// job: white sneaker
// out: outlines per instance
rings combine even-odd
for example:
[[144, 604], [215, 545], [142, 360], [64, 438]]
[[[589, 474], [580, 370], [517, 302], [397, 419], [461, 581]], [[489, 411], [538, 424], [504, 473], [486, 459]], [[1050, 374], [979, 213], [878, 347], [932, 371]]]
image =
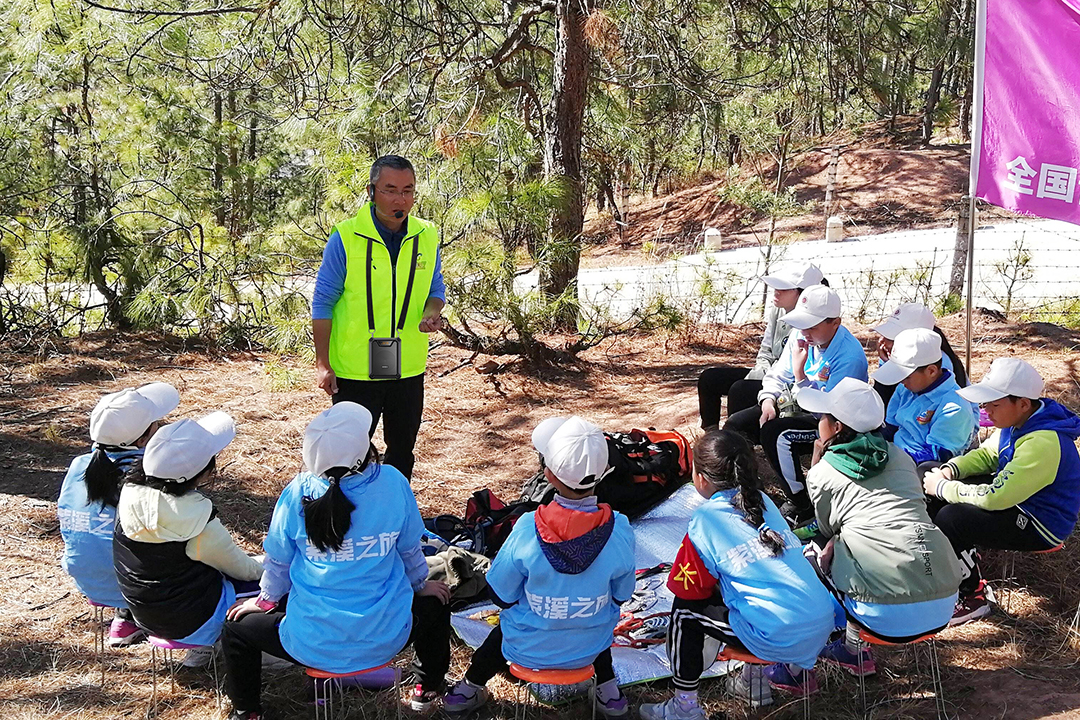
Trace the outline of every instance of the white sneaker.
[[203, 668], [209, 665], [214, 654], [214, 646], [202, 646], [188, 649], [181, 663], [181, 667], [192, 668]]
[[644, 704], [639, 707], [639, 715], [642, 720], [706, 720], [706, 716], [703, 710], [697, 703], [686, 705], [680, 702], [676, 696], [663, 703]]
[[725, 679], [726, 689], [737, 699], [747, 703], [753, 708], [757, 708], [774, 704], [770, 685], [763, 673], [763, 667], [758, 665], [744, 665], [741, 672], [729, 674]]

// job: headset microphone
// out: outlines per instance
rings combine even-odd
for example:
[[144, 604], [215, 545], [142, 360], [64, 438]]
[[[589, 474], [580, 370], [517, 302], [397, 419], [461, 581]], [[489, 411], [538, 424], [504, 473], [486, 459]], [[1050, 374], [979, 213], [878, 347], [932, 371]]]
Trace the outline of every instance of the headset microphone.
[[399, 210], [400, 211], [395, 211], [394, 216], [397, 219], [402, 219], [404, 216], [404, 212]]

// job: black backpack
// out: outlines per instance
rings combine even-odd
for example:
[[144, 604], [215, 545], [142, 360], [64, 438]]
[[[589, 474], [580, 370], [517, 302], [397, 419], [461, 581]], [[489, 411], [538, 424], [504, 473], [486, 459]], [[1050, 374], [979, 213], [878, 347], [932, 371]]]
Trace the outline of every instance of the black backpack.
[[[692, 465], [692, 452], [690, 442], [678, 432], [634, 429], [627, 433], [615, 432], [605, 433], [608, 442], [609, 460], [612, 470], [596, 487], [597, 499], [632, 519], [640, 516], [668, 497], [679, 487], [689, 481]], [[542, 468], [524, 483], [520, 502], [548, 503], [554, 497], [555, 488], [548, 483]]]

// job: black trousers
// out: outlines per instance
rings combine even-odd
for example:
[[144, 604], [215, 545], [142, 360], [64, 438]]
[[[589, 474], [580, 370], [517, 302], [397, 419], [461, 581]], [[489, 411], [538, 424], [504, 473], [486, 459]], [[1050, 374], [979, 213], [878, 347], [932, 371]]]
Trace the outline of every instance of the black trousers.
[[[225, 689], [235, 710], [244, 712], [261, 711], [261, 652], [301, 665], [280, 644], [279, 625], [288, 610], [280, 604], [278, 609], [270, 613], [254, 613], [243, 616], [239, 621], [224, 623], [221, 638], [226, 670]], [[409, 642], [414, 647], [416, 658], [414, 667], [423, 689], [439, 691], [443, 688], [450, 661], [450, 609], [436, 598], [428, 596], [414, 596], [412, 607], [413, 624]]]
[[[997, 511], [989, 511], [964, 503], [949, 504], [939, 498], [931, 497], [927, 502], [929, 514], [934, 522], [948, 538], [962, 565], [965, 576], [960, 585], [960, 596], [970, 595], [976, 592], [982, 579], [975, 548], [1026, 551], [1035, 551], [1048, 549], [1054, 546], [1043, 538], [1031, 521], [1018, 507]], [[961, 481], [970, 484], [983, 484], [991, 482], [991, 475], [967, 477]]]
[[817, 438], [817, 420], [813, 415], [803, 414], [771, 420], [759, 427], [760, 407], [754, 406], [729, 417], [724, 427], [738, 431], [754, 444], [760, 444], [771, 467], [780, 480], [781, 487], [786, 497], [800, 509], [808, 509], [811, 504], [805, 485], [805, 476], [801, 463], [802, 457], [813, 453], [813, 445]]
[[721, 417], [722, 397], [728, 396], [728, 416], [757, 404], [757, 393], [762, 389], [761, 380], [745, 380], [750, 369], [721, 366], [706, 369], [699, 375], [698, 384], [699, 411], [702, 429], [718, 425]]
[[[673, 601], [671, 621], [667, 643], [669, 659], [673, 674], [673, 683], [676, 688], [686, 691], [696, 691], [701, 676], [707, 667], [716, 659], [718, 652], [728, 645], [745, 650], [745, 646], [734, 633], [728, 621], [729, 610], [718, 591], [711, 598], [704, 600], [687, 600], [676, 596]], [[706, 637], [714, 638], [719, 643], [706, 644]]]
[[372, 413], [372, 424], [370, 432], [374, 433], [381, 416], [383, 420], [383, 434], [386, 446], [383, 462], [393, 466], [410, 480], [415, 460], [413, 452], [422, 417], [424, 398], [424, 374], [396, 380], [364, 381], [338, 378], [338, 392], [332, 396], [332, 402], [351, 401], [366, 407]]
[[[484, 642], [475, 650], [465, 677], [473, 685], [483, 686], [496, 675], [506, 669], [508, 664], [502, 651], [503, 634], [500, 626], [496, 626], [488, 635]], [[615, 679], [610, 648], [606, 648], [596, 658], [593, 662], [597, 685]]]

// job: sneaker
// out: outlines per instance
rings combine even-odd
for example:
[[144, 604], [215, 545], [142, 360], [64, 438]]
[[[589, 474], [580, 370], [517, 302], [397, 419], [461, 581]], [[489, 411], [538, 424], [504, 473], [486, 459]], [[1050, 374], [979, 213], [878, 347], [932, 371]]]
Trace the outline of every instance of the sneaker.
[[410, 706], [413, 711], [419, 713], [425, 713], [431, 710], [440, 698], [440, 692], [433, 690], [429, 690], [425, 691], [420, 684], [416, 684], [411, 697]]
[[260, 713], [256, 711], [243, 712], [239, 711], [235, 711], [229, 716], [229, 720], [263, 720], [264, 716]]
[[181, 667], [188, 668], [203, 668], [209, 666], [214, 654], [214, 646], [200, 646], [188, 649], [181, 663]]
[[868, 648], [860, 648], [858, 656], [849, 650], [844, 641], [844, 637], [840, 637], [827, 645], [818, 655], [821, 660], [837, 665], [855, 677], [868, 677], [876, 674], [876, 666], [873, 656]]
[[815, 518], [815, 512], [812, 505], [800, 506], [795, 504], [790, 500], [786, 500], [779, 509], [781, 513], [793, 528], [795, 528]]
[[796, 537], [805, 544], [809, 542], [819, 534], [819, 525], [816, 518], [795, 528], [793, 532]]
[[147, 636], [147, 633], [130, 621], [119, 618], [114, 618], [110, 625], [108, 644], [111, 647], [124, 647], [136, 644], [145, 640]]
[[[443, 697], [443, 707], [446, 713], [455, 716], [462, 716], [472, 712], [485, 705], [489, 698], [490, 694], [486, 687], [477, 687], [461, 680], [452, 687]], [[416, 690], [419, 691], [419, 685]]]
[[597, 695], [595, 701], [596, 712], [605, 718], [624, 718], [629, 716], [629, 704], [625, 695], [620, 692], [618, 697], [604, 701]]
[[815, 694], [819, 688], [814, 671], [803, 669], [793, 674], [786, 663], [777, 663], [764, 668], [764, 674], [771, 686], [799, 697]]
[[960, 597], [955, 607], [953, 615], [948, 625], [953, 626], [973, 621], [986, 616], [990, 614], [991, 610], [990, 604], [984, 591], [981, 589], [972, 594]]
[[673, 697], [664, 703], [642, 704], [639, 708], [639, 715], [642, 720], [706, 720], [706, 715], [698, 703], [686, 704], [680, 701], [678, 697]]
[[744, 665], [741, 672], [729, 674], [725, 680], [726, 689], [736, 698], [741, 701], [749, 704], [751, 708], [757, 708], [772, 705], [774, 701], [772, 696], [770, 683], [765, 676], [761, 665]]

